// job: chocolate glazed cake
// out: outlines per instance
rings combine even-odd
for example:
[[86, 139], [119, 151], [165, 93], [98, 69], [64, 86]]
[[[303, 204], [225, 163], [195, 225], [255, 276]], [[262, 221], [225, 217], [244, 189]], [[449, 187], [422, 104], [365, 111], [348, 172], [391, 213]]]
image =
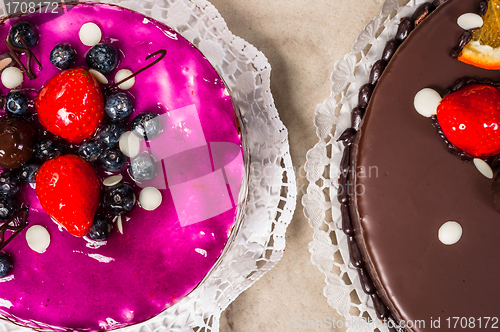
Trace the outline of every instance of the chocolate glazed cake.
[[[473, 330], [498, 328], [500, 288], [498, 284], [500, 243], [500, 212], [496, 211], [490, 194], [492, 182], [480, 174], [470, 162], [465, 161], [450, 153], [428, 118], [424, 118], [414, 110], [414, 97], [422, 88], [431, 88], [442, 94], [459, 78], [473, 77], [479, 80], [500, 80], [500, 73], [482, 69], [460, 62], [449, 54], [468, 36], [457, 24], [458, 17], [466, 13], [484, 13], [486, 1], [470, 0], [450, 0], [442, 4], [438, 2], [421, 5], [413, 16], [402, 19], [395, 39], [388, 42], [381, 60], [374, 64], [369, 83], [361, 87], [358, 106], [352, 111], [352, 128], [347, 129], [340, 138], [346, 146], [341, 165], [340, 187], [352, 189], [339, 191], [344, 231], [349, 237], [351, 262], [358, 270], [364, 291], [372, 297], [379, 318], [389, 323], [390, 330], [425, 331], [466, 328]], [[457, 221], [463, 227], [463, 235], [455, 245], [446, 245], [438, 240], [438, 230], [446, 221]], [[352, 172], [361, 169], [372, 172]]]

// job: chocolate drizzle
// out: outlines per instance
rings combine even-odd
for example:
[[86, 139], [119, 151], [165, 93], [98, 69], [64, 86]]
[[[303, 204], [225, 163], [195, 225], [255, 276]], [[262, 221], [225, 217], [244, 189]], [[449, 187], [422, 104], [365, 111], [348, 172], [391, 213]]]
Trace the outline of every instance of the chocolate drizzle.
[[393, 316], [398, 316], [397, 313], [391, 313], [387, 306], [378, 294], [374, 283], [365, 268], [365, 262], [356, 241], [355, 231], [352, 222], [350, 207], [352, 197], [356, 197], [352, 187], [352, 180], [355, 176], [351, 171], [352, 164], [351, 161], [351, 148], [353, 141], [360, 135], [356, 135], [360, 127], [372, 94], [377, 83], [385, 68], [401, 43], [404, 42], [414, 28], [437, 7], [447, 0], [436, 0], [432, 3], [425, 3], [419, 6], [411, 17], [406, 17], [402, 18], [397, 30], [395, 37], [387, 42], [382, 53], [381, 59], [373, 64], [369, 77], [369, 82], [361, 87], [358, 94], [358, 105], [352, 110], [351, 117], [351, 127], [346, 129], [340, 136], [337, 141], [342, 141], [345, 147], [340, 165], [339, 189], [336, 197], [341, 204], [342, 230], [347, 236], [349, 253], [351, 264], [357, 269], [363, 291], [372, 298], [377, 317], [386, 323], [390, 331], [397, 332], [406, 331], [396, 321]]
[[154, 60], [154, 61], [125, 78], [114, 84], [104, 89], [104, 91], [107, 91], [112, 89], [127, 81], [144, 71], [151, 67], [163, 59], [166, 55], [167, 51], [165, 49], [161, 49], [149, 55], [144, 59], [147, 60], [154, 56], [161, 54], [161, 56]]
[[[10, 35], [7, 36], [5, 43], [9, 49], [12, 59], [19, 65], [21, 69], [27, 76], [31, 80], [37, 77], [33, 72], [31, 68], [31, 60], [34, 59], [38, 66], [41, 71], [42, 65], [28, 46], [21, 35], [22, 34], [18, 34], [17, 38], [20, 40], [24, 47], [18, 47], [13, 44], [11, 40]], [[18, 55], [17, 52], [26, 53], [27, 59], [27, 67], [23, 64]]]
[[[3, 223], [0, 227], [0, 250], [7, 246], [11, 240], [23, 230], [29, 223], [27, 219], [28, 214], [29, 210], [29, 207], [23, 207], [16, 215], [9, 219], [3, 222]], [[5, 239], [6, 235], [6, 231], [13, 231], [14, 233], [9, 236], [8, 239]]]

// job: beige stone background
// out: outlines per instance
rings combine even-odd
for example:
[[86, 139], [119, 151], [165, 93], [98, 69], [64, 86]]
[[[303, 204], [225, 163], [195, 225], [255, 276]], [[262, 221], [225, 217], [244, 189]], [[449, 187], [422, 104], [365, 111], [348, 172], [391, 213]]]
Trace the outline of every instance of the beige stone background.
[[303, 168], [307, 151], [317, 142], [313, 120], [316, 105], [324, 101], [330, 94], [330, 76], [336, 61], [348, 53], [357, 36], [366, 24], [380, 12], [384, 0], [211, 0], [227, 23], [230, 30], [252, 44], [265, 54], [272, 67], [271, 88], [280, 117], [289, 131], [291, 154], [296, 171], [298, 186], [297, 208], [286, 235], [287, 246], [284, 256], [277, 266], [236, 299], [221, 316], [220, 332], [236, 331], [240, 332], [255, 331], [270, 332], [293, 331], [340, 331], [344, 329], [293, 328], [298, 322], [328, 318], [341, 319], [328, 304], [323, 294], [325, 283], [323, 274], [311, 263], [308, 248], [313, 232], [303, 214], [303, 208], [300, 202], [307, 185]]

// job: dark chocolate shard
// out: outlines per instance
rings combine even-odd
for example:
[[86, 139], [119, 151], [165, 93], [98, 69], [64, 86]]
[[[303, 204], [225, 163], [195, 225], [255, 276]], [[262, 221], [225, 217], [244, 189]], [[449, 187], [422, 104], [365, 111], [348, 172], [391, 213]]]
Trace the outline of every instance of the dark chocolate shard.
[[[33, 72], [31, 68], [31, 60], [34, 59], [38, 65], [39, 69], [42, 70], [42, 65], [28, 46], [20, 34], [16, 37], [20, 40], [24, 47], [18, 47], [13, 44], [11, 40], [10, 35], [7, 36], [5, 43], [10, 51], [10, 55], [19, 66], [21, 70], [25, 73], [30, 80], [31, 80], [37, 77]], [[25, 53], [27, 57], [27, 65], [25, 66], [20, 59], [18, 53], [16, 52]]]
[[[23, 207], [17, 214], [11, 218], [3, 222], [3, 223], [0, 227], [0, 251], [11, 242], [10, 241], [22, 231], [28, 224], [27, 215], [28, 217], [29, 207]], [[6, 231], [14, 232], [6, 239]]]

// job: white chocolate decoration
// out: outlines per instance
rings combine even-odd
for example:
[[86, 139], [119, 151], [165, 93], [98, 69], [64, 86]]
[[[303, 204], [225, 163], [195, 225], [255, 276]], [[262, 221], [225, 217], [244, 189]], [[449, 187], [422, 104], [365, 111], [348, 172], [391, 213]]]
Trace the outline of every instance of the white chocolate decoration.
[[103, 185], [109, 187], [113, 186], [121, 182], [123, 178], [123, 176], [119, 174], [117, 175], [111, 176], [107, 178], [103, 181]]
[[148, 211], [150, 211], [154, 210], [159, 207], [162, 201], [162, 195], [160, 191], [156, 188], [152, 187], [145, 187], [141, 192], [139, 196], [139, 202], [142, 208]]
[[23, 77], [24, 79], [23, 73], [19, 68], [15, 67], [8, 67], [2, 72], [1, 77], [2, 84], [7, 88], [9, 89], [13, 89], [19, 86], [23, 81]]
[[438, 235], [438, 237], [441, 242], [446, 245], [451, 245], [457, 243], [460, 239], [462, 235], [463, 231], [461, 225], [455, 221], [449, 221], [445, 223], [439, 228]]
[[40, 253], [44, 253], [48, 247], [50, 243], [50, 235], [45, 227], [38, 225], [34, 225], [27, 230], [26, 234], [26, 238], [28, 246], [34, 251]]
[[125, 154], [127, 157], [132, 158], [136, 157], [139, 153], [140, 147], [140, 139], [131, 131], [127, 131], [120, 136], [119, 143], [119, 147], [123, 154]]
[[492, 179], [494, 174], [490, 166], [483, 160], [478, 158], [474, 158], [473, 161], [474, 164], [481, 174], [490, 179]]
[[414, 98], [414, 107], [418, 113], [425, 117], [430, 117], [436, 114], [438, 106], [442, 98], [438, 92], [432, 89], [428, 88], [424, 88], [417, 93]]
[[100, 83], [104, 84], [108, 84], [108, 80], [103, 74], [98, 71], [94, 69], [89, 69], [90, 74]]
[[79, 32], [79, 37], [82, 43], [87, 46], [93, 46], [99, 43], [102, 37], [102, 33], [100, 28], [94, 23], [90, 22], [83, 24]]
[[[121, 69], [116, 73], [115, 78], [115, 83], [117, 83], [133, 74], [133, 72], [127, 69]], [[132, 78], [126, 81], [118, 86], [120, 89], [127, 90], [131, 88], [135, 83], [135, 77], [132, 77]]]
[[467, 30], [478, 28], [482, 27], [483, 23], [483, 21], [482, 17], [477, 14], [473, 13], [467, 13], [462, 15], [458, 18], [457, 23], [462, 29]]

